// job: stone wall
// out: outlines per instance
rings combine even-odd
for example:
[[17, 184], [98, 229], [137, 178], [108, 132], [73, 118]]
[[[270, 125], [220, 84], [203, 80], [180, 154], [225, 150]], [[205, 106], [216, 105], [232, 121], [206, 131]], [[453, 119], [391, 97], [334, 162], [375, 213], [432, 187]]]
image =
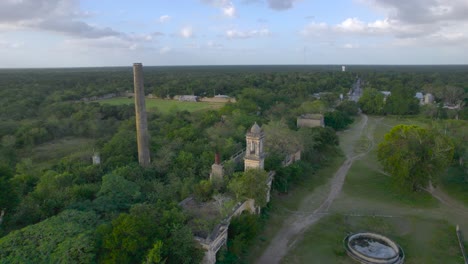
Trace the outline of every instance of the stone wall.
[[230, 102], [235, 103], [236, 101], [236, 99], [231, 97], [203, 97], [198, 100], [201, 102], [206, 102], [221, 103], [225, 103]]
[[245, 211], [252, 213], [258, 213], [259, 211], [255, 206], [255, 201], [252, 199], [248, 199], [242, 203], [238, 203], [232, 210], [231, 214], [221, 221], [221, 223], [216, 226], [208, 237], [204, 239], [199, 237], [195, 237], [195, 240], [199, 242], [199, 243], [205, 251], [205, 255], [202, 261], [203, 264], [216, 264], [216, 254], [222, 246], [226, 245], [228, 237], [228, 229], [232, 218], [241, 214]]
[[456, 227], [456, 232], [458, 241], [461, 251], [464, 261], [465, 264], [468, 264], [468, 259], [467, 255], [465, 251], [464, 245], [463, 238], [461, 231], [458, 225]]
[[323, 127], [325, 126], [324, 121], [324, 116], [320, 114], [308, 114], [304, 115], [301, 115], [301, 116], [297, 118], [297, 127]]

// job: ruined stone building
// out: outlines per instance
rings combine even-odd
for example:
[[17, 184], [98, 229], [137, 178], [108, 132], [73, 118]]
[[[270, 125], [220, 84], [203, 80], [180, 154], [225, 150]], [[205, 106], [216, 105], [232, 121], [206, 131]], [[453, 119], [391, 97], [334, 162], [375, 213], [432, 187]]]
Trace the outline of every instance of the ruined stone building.
[[325, 126], [324, 121], [324, 116], [321, 114], [303, 114], [297, 118], [297, 127], [323, 127]]

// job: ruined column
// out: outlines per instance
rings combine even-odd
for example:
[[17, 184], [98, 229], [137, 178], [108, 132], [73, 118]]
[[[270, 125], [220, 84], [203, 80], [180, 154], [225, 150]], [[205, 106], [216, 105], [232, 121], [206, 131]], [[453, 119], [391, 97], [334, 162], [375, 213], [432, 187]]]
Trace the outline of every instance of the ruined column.
[[224, 167], [221, 163], [221, 157], [219, 152], [215, 153], [215, 162], [212, 166], [212, 169], [210, 175], [210, 179], [211, 181], [216, 180], [223, 180], [224, 172]]
[[134, 85], [135, 108], [136, 122], [137, 139], [138, 149], [138, 157], [140, 165], [147, 168], [150, 164], [149, 142], [149, 138], [147, 126], [147, 116], [145, 102], [145, 98], [143, 76], [142, 63], [133, 63]]

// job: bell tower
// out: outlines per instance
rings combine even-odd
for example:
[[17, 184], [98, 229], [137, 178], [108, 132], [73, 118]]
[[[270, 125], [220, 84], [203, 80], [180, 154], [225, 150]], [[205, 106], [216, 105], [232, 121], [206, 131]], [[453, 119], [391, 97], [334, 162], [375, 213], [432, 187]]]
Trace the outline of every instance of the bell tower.
[[264, 169], [264, 158], [265, 158], [263, 142], [264, 140], [264, 132], [256, 122], [247, 133], [246, 136], [246, 153], [244, 159], [244, 171], [251, 168], [258, 169]]

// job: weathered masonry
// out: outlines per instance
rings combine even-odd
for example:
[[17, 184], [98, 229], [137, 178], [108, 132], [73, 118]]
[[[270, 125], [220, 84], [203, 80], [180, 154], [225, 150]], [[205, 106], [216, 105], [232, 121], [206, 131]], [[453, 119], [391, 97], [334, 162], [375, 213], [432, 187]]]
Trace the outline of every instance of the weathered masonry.
[[149, 139], [147, 124], [147, 115], [146, 111], [145, 98], [143, 76], [143, 71], [141, 63], [134, 63], [133, 66], [134, 82], [135, 104], [136, 124], [137, 136], [138, 154], [139, 164], [144, 167], [148, 167], [150, 164]]

